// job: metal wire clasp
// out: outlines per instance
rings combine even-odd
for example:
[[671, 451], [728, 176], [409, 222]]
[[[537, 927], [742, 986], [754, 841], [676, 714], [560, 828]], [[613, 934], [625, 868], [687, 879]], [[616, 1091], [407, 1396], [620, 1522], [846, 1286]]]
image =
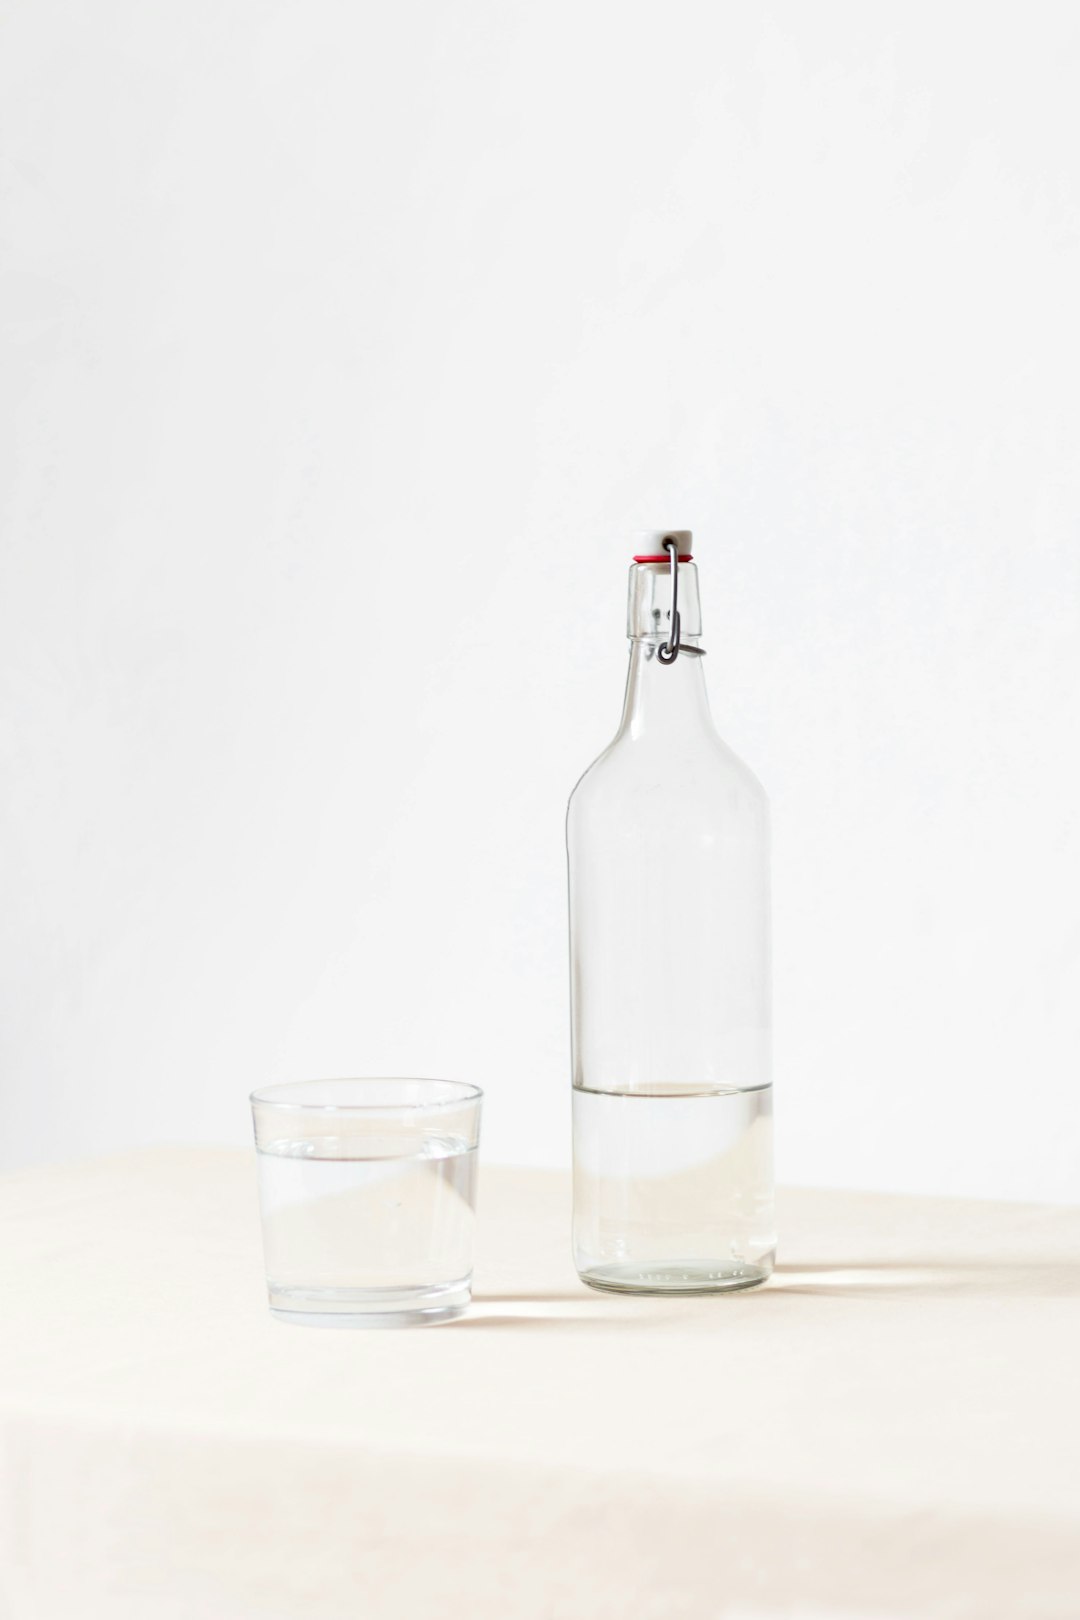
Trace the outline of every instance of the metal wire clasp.
[[669, 537], [664, 539], [663, 548], [669, 552], [671, 587], [671, 629], [669, 639], [662, 643], [657, 651], [657, 657], [662, 664], [669, 665], [675, 663], [681, 648], [681, 621], [678, 609], [678, 573], [679, 569], [678, 540]]

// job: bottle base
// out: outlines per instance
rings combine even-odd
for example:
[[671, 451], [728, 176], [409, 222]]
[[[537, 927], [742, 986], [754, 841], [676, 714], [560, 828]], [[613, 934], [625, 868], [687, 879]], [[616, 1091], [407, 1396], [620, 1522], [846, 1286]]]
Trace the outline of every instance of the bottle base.
[[609, 1263], [578, 1269], [583, 1282], [599, 1291], [658, 1295], [677, 1294], [709, 1294], [733, 1292], [761, 1286], [772, 1274], [773, 1264], [770, 1256], [755, 1262], [711, 1262], [707, 1260], [671, 1261], [650, 1264], [629, 1262]]

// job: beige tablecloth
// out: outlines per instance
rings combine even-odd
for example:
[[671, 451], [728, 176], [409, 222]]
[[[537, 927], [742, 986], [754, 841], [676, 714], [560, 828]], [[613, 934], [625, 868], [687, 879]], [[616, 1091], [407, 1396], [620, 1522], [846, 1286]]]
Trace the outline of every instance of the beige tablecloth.
[[12, 1620], [424, 1620], [683, 1620], [711, 1618], [1080, 1617], [1080, 1211], [805, 1191], [781, 1197], [782, 1269], [764, 1290], [722, 1298], [662, 1300], [604, 1297], [580, 1286], [568, 1257], [569, 1183], [556, 1173], [483, 1169], [476, 1305], [457, 1323], [405, 1332], [319, 1331], [275, 1323], [265, 1311], [252, 1159], [240, 1150], [165, 1150], [0, 1179], [3, 1287], [0, 1409], [0, 1613]]

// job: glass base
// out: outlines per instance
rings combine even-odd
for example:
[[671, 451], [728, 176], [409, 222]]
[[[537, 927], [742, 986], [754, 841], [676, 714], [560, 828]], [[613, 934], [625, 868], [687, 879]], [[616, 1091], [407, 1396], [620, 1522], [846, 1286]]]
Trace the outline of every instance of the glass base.
[[269, 1284], [270, 1313], [278, 1320], [297, 1325], [340, 1328], [395, 1328], [427, 1325], [449, 1321], [463, 1315], [471, 1300], [471, 1278], [448, 1284], [413, 1288], [364, 1289], [303, 1289]]
[[607, 1263], [579, 1268], [579, 1273], [585, 1284], [602, 1291], [661, 1295], [681, 1294], [724, 1293], [758, 1287], [767, 1281], [773, 1271], [773, 1256], [766, 1256], [755, 1262], [711, 1262], [707, 1260]]

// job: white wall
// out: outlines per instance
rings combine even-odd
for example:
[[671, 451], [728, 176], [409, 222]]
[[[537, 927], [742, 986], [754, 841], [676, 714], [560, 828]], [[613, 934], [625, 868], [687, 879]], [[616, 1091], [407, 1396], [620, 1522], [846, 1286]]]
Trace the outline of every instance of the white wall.
[[794, 1181], [1080, 1199], [1080, 471], [1079, 13], [1072, 6], [374, 4], [10, 0], [0, 67], [2, 372], [0, 1131], [7, 1165], [162, 1139], [246, 1140], [246, 1090], [270, 1078], [346, 1072], [450, 1073], [488, 1086], [487, 1156], [558, 1163], [569, 1156], [563, 811], [573, 780], [611, 736], [621, 700], [627, 537], [652, 523], [690, 525], [700, 534], [711, 691], [720, 729], [768, 785], [774, 803], [779, 1170]]

